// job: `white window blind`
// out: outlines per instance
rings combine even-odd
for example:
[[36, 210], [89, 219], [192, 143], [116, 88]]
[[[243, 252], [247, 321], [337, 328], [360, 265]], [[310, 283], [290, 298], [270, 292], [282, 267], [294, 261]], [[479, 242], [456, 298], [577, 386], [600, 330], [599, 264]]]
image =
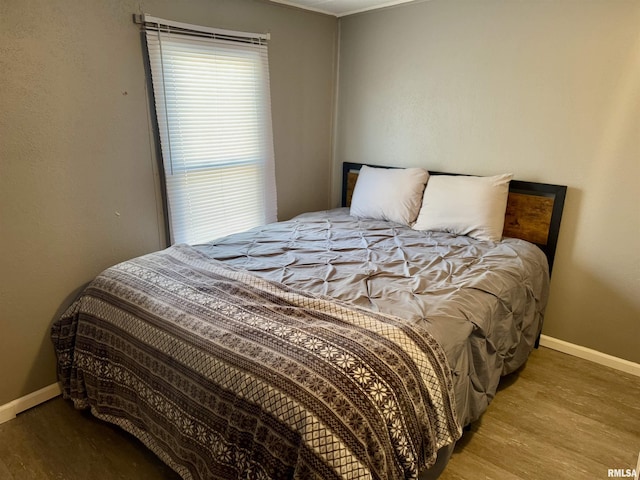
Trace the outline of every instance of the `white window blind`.
[[264, 35], [248, 36], [244, 33], [210, 29], [176, 24], [144, 16], [146, 35], [165, 176], [171, 243], [201, 243], [267, 223], [276, 221], [276, 196], [267, 50]]

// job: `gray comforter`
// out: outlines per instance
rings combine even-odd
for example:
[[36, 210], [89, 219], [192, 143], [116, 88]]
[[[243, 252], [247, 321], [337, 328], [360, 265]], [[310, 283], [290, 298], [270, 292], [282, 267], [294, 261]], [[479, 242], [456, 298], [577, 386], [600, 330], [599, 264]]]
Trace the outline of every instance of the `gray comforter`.
[[437, 232], [419, 232], [388, 222], [355, 219], [344, 209], [305, 215], [194, 247], [180, 246], [117, 265], [99, 275], [52, 329], [65, 396], [102, 418], [120, 425], [143, 441], [185, 478], [413, 478], [435, 460], [436, 451], [456, 441], [460, 427], [478, 418], [494, 396], [500, 377], [524, 364], [540, 330], [548, 289], [547, 259], [536, 246], [511, 238], [495, 244]]
[[514, 371], [525, 362], [540, 331], [548, 294], [549, 278], [546, 257], [540, 249], [525, 241], [507, 238], [498, 243], [478, 241], [468, 237], [436, 232], [420, 232], [401, 225], [381, 221], [356, 219], [348, 215], [348, 208], [305, 214], [290, 221], [273, 224], [196, 247], [209, 256], [274, 281], [309, 292], [329, 296], [373, 311], [393, 314], [411, 323], [425, 325], [445, 351], [453, 372], [458, 418], [462, 426], [478, 419], [495, 394], [501, 376]]

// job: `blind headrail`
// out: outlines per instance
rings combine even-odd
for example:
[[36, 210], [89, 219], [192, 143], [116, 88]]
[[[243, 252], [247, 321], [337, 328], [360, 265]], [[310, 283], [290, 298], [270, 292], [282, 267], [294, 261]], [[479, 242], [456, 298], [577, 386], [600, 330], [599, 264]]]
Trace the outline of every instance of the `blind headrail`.
[[266, 33], [262, 34], [228, 30], [190, 24], [163, 19], [146, 14], [134, 14], [133, 19], [134, 23], [142, 25], [145, 30], [159, 31], [211, 38], [219, 38], [224, 40], [235, 41], [246, 43], [266, 43], [270, 38], [270, 34]]

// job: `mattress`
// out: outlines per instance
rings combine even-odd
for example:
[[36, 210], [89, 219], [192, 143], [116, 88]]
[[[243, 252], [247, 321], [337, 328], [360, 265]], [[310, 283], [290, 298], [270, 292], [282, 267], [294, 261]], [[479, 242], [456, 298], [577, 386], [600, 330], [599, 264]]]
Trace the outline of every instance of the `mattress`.
[[549, 280], [547, 259], [539, 248], [523, 240], [507, 238], [498, 243], [486, 242], [442, 232], [419, 231], [391, 222], [350, 217], [348, 208], [303, 214], [289, 221], [271, 224], [195, 247], [210, 257], [268, 279], [309, 292], [339, 299], [353, 305], [397, 316], [411, 322], [425, 325], [445, 351], [453, 373], [457, 415], [460, 423], [466, 425], [478, 419], [495, 395], [500, 377], [514, 371], [524, 364], [540, 332], [548, 296]]

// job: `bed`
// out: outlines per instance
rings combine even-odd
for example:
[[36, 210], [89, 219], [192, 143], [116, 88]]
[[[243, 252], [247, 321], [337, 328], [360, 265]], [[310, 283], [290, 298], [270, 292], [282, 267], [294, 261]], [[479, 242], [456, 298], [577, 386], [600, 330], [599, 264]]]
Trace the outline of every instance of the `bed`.
[[522, 366], [540, 334], [566, 186], [511, 181], [502, 241], [487, 242], [445, 232], [418, 230], [386, 220], [353, 217], [349, 208], [361, 164], [344, 164], [343, 208], [307, 214], [200, 245], [179, 245], [116, 265], [99, 275], [51, 328], [63, 393], [78, 408], [89, 408], [96, 417], [117, 424], [138, 438], [185, 479], [369, 478], [374, 479], [435, 478], [443, 468], [463, 426], [479, 418], [495, 394], [499, 378]]

